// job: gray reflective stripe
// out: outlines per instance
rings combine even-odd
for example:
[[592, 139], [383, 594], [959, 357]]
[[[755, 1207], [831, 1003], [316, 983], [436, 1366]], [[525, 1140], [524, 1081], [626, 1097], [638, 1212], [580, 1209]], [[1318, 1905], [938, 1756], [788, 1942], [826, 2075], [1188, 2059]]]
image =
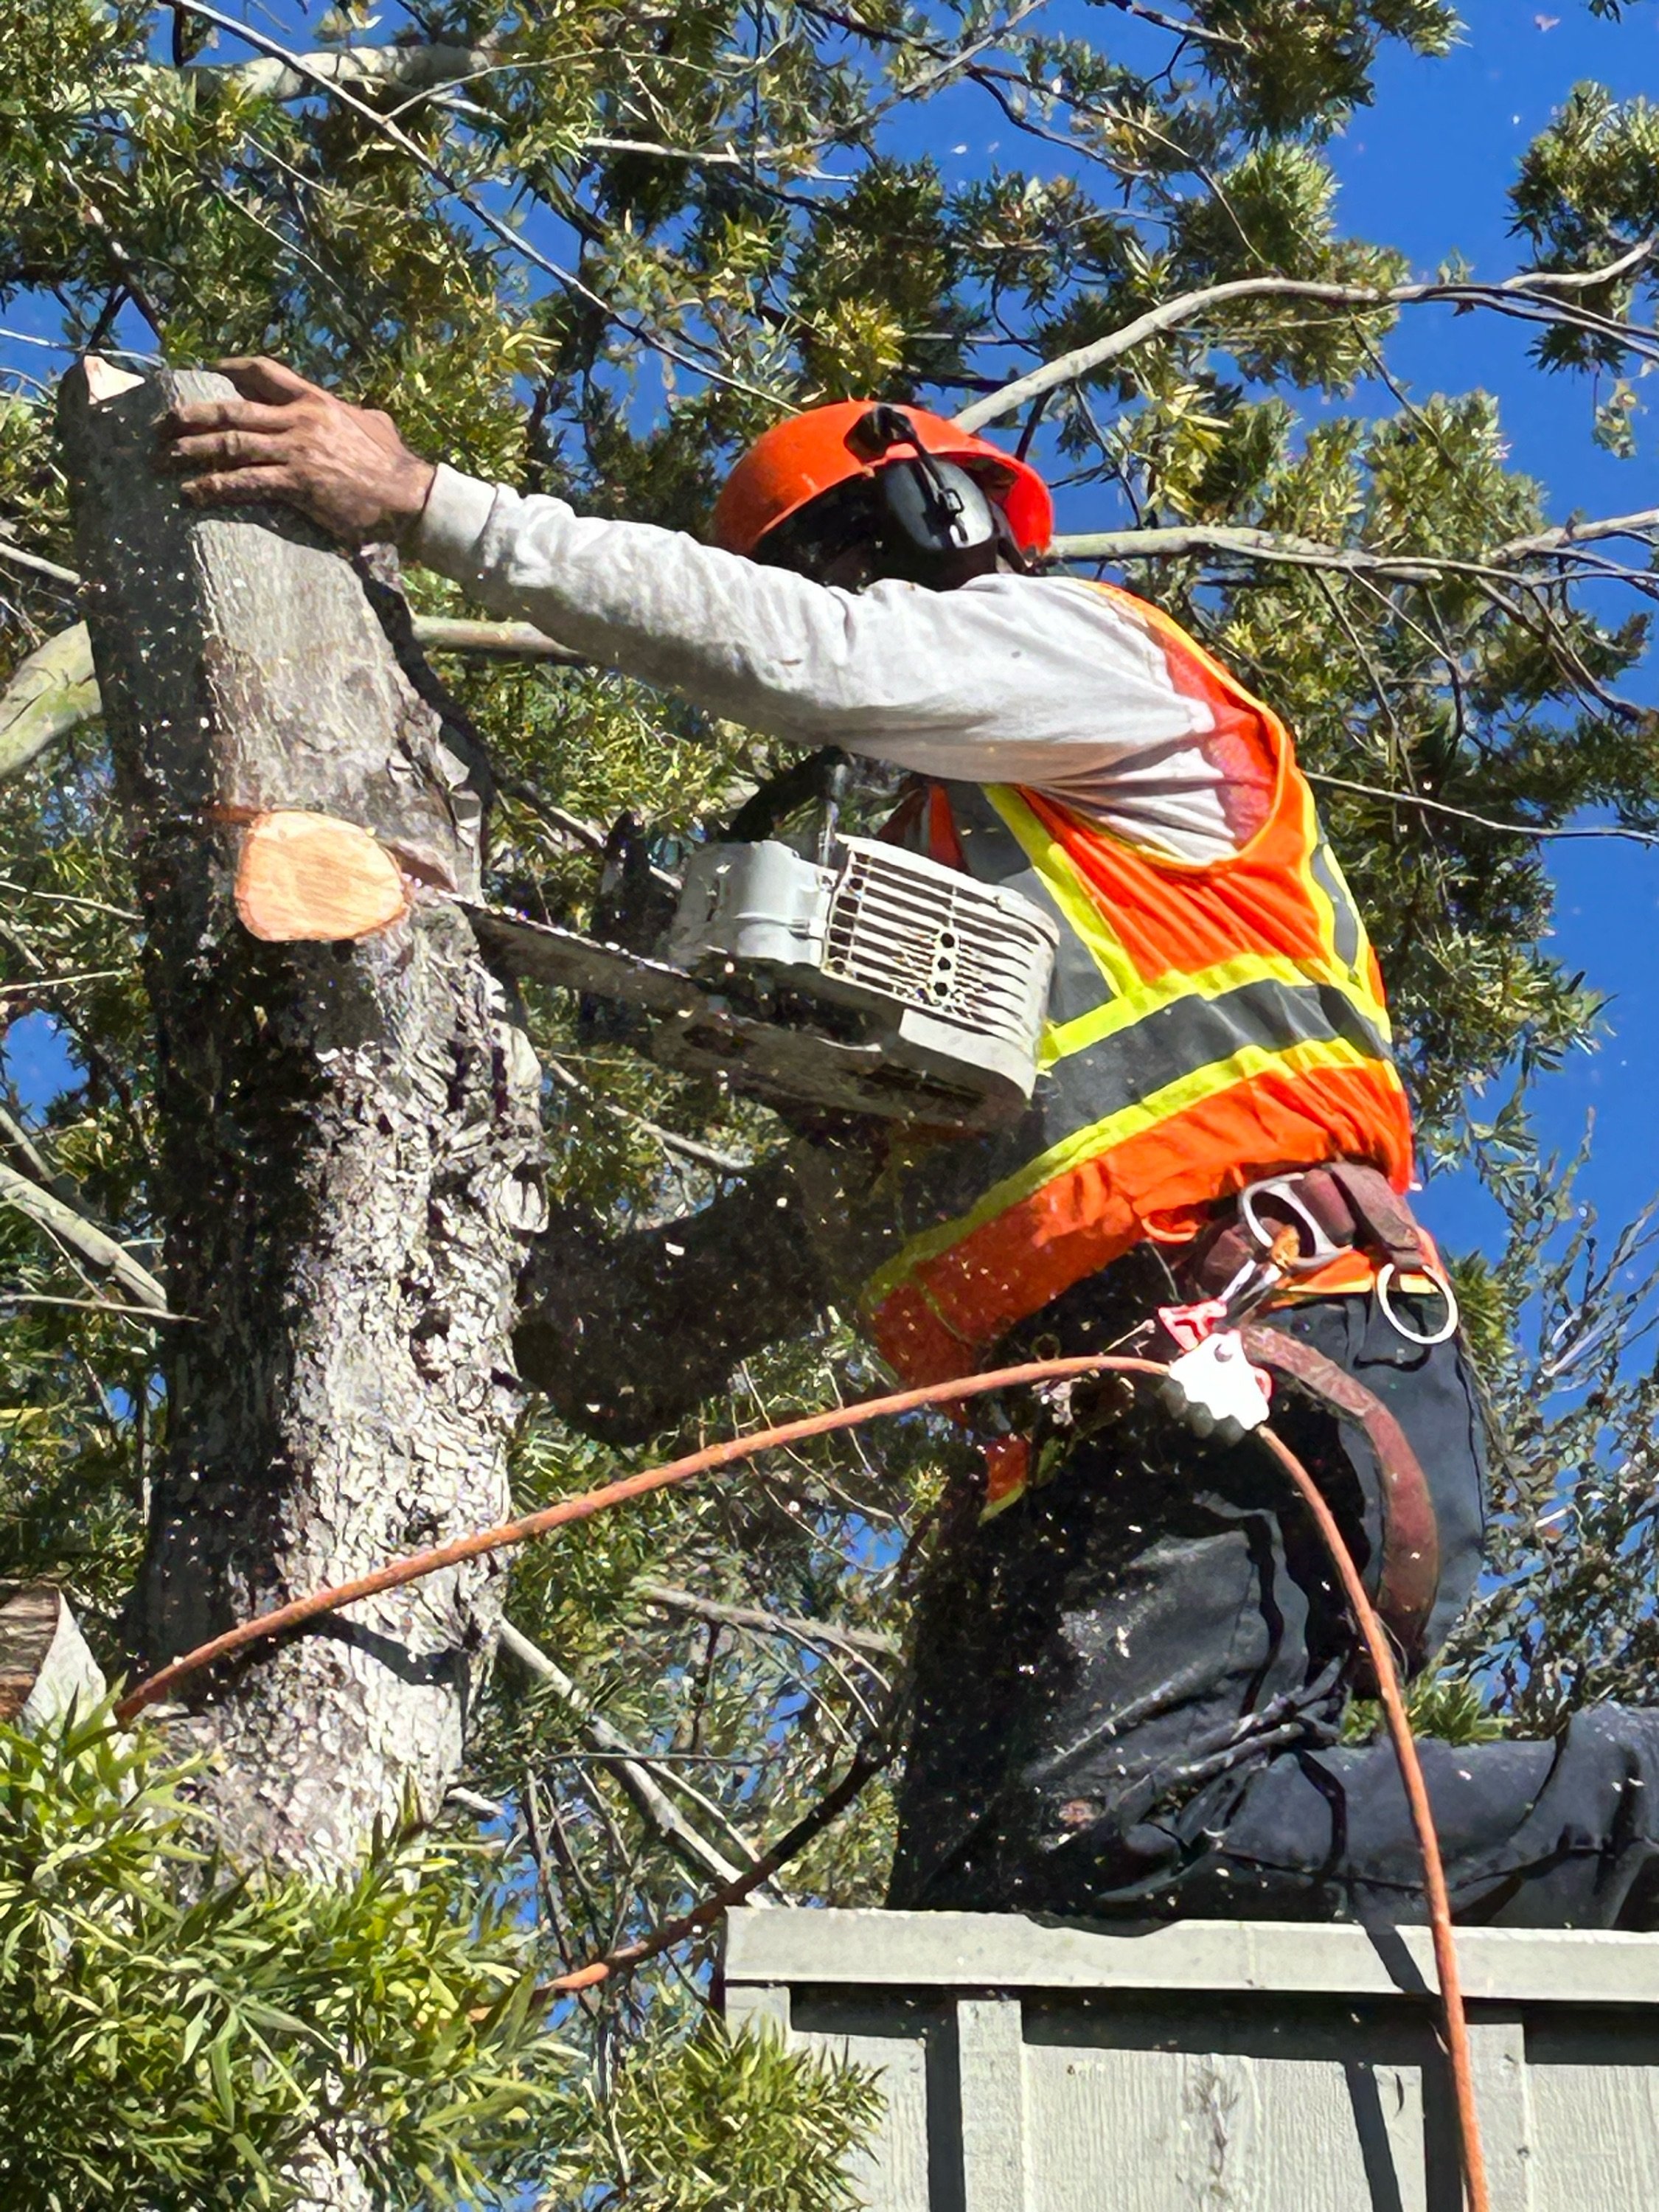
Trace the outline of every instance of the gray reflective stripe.
[[1300, 1043], [1345, 1040], [1368, 1060], [1389, 1066], [1392, 1056], [1388, 1044], [1344, 992], [1334, 985], [1259, 981], [1243, 985], [1213, 1000], [1189, 993], [1056, 1064], [1039, 1083], [1037, 1098], [1042, 1108], [1044, 1149], [1155, 1094], [1200, 1069], [1227, 1060], [1248, 1047], [1279, 1053]]
[[1048, 1019], [1062, 1025], [1107, 1003], [1115, 994], [1089, 950], [1073, 929], [1020, 843], [978, 786], [951, 781], [945, 785], [969, 872], [978, 880], [1018, 890], [1059, 921], [1060, 934], [1048, 1000]]
[[1310, 862], [1310, 872], [1318, 885], [1330, 901], [1334, 913], [1333, 947], [1339, 960], [1352, 972], [1358, 964], [1363, 939], [1360, 921], [1350, 895], [1337, 872], [1331, 853], [1322, 834], [1314, 843]]

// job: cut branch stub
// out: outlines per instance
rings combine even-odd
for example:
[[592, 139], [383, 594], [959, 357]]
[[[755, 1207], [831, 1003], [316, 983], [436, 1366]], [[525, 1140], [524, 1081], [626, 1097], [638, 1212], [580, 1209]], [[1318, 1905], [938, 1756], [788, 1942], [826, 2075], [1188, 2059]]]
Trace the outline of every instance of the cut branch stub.
[[265, 942], [340, 941], [362, 938], [389, 927], [406, 916], [411, 904], [406, 883], [395, 861], [368, 831], [314, 811], [283, 811], [259, 814], [243, 830], [234, 888], [235, 906], [242, 924], [253, 936]]
[[46, 1727], [75, 1704], [88, 1708], [102, 1698], [106, 1686], [61, 1591], [52, 1584], [35, 1584], [0, 1593], [0, 1723], [29, 1733]]

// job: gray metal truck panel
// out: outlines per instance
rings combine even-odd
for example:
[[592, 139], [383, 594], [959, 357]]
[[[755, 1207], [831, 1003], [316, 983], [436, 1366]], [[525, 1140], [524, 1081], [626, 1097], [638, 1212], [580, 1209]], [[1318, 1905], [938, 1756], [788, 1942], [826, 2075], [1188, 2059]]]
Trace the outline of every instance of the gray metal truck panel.
[[[1428, 1931], [1249, 1923], [1188, 1923], [1130, 1936], [1008, 1916], [744, 1910], [731, 1915], [723, 1966], [727, 2018], [763, 2023], [797, 2046], [832, 2051], [880, 2069], [888, 2101], [883, 2124], [852, 2171], [873, 2212], [1459, 2212], [1449, 2093], [1436, 2036]], [[1495, 2212], [1659, 2212], [1659, 1936], [1472, 1929], [1458, 1936]]]

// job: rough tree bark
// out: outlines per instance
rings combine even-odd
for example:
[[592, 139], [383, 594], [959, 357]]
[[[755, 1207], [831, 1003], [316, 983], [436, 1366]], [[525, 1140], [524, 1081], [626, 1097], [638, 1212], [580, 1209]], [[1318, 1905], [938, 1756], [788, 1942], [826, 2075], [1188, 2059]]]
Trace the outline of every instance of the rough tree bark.
[[[94, 653], [146, 927], [145, 973], [156, 1023], [159, 1148], [155, 1188], [173, 1310], [194, 1318], [168, 1333], [168, 1426], [134, 1631], [140, 1661], [154, 1664], [283, 1599], [501, 1517], [507, 1503], [503, 1452], [517, 1394], [510, 1346], [514, 1284], [541, 1211], [537, 1064], [451, 895], [477, 897], [482, 798], [466, 734], [414, 650], [386, 564], [343, 555], [275, 509], [196, 515], [151, 466], [155, 421], [173, 400], [229, 393], [222, 378], [165, 372], [101, 397], [122, 380], [81, 368], [65, 380], [62, 412]], [[350, 1862], [379, 1819], [435, 1809], [459, 1764], [467, 1705], [494, 1647], [500, 1570], [482, 1564], [422, 1582], [210, 1680], [180, 1727], [217, 1754], [203, 1789], [231, 1852], [330, 1872]], [[416, 885], [412, 914], [385, 933], [349, 944], [262, 945], [239, 927], [231, 894], [241, 820], [280, 806], [316, 810], [373, 830]]]

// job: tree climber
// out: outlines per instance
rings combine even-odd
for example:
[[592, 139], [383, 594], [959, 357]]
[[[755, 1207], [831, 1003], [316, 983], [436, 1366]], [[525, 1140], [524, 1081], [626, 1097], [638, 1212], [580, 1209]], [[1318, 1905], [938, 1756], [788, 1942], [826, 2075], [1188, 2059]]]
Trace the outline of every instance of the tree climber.
[[[1033, 572], [1052, 526], [1048, 490], [1025, 464], [922, 411], [847, 402], [778, 424], [738, 464], [714, 509], [715, 546], [482, 483], [410, 453], [387, 417], [352, 408], [275, 363], [227, 363], [241, 398], [179, 408], [163, 426], [167, 459], [197, 503], [286, 501], [348, 544], [389, 537], [499, 614], [531, 619], [586, 656], [787, 743], [839, 746], [907, 769], [914, 780], [885, 833], [1035, 898], [1062, 925], [1040, 1082], [1026, 1119], [1000, 1136], [924, 1143], [819, 1130], [685, 1223], [608, 1241], [579, 1222], [550, 1237], [518, 1340], [523, 1368], [575, 1425], [617, 1440], [647, 1436], [854, 1284], [874, 1342], [905, 1378], [928, 1382], [1030, 1357], [1133, 1344], [1155, 1313], [1272, 1287], [1272, 1326], [1324, 1389], [1279, 1395], [1274, 1420], [1321, 1480], [1414, 1672], [1428, 1664], [1477, 1587], [1484, 1533], [1480, 1420], [1437, 1259], [1406, 1206], [1412, 1138], [1375, 962], [1280, 720], [1162, 612], [1117, 588]], [[1421, 1918], [1417, 1851], [1391, 1748], [1340, 1744], [1344, 1704], [1361, 1678], [1354, 1633], [1311, 1528], [1257, 1446], [1193, 1436], [1162, 1410], [1103, 1389], [994, 1419], [982, 1481], [950, 1510], [921, 1607], [892, 1904], [1103, 1915]], [[1458, 1916], [1508, 1924], [1651, 1925], [1659, 1920], [1659, 1719], [1610, 1707], [1577, 1715], [1558, 1741], [1422, 1747]], [[1330, 1366], [1370, 1394], [1332, 1410]]]

